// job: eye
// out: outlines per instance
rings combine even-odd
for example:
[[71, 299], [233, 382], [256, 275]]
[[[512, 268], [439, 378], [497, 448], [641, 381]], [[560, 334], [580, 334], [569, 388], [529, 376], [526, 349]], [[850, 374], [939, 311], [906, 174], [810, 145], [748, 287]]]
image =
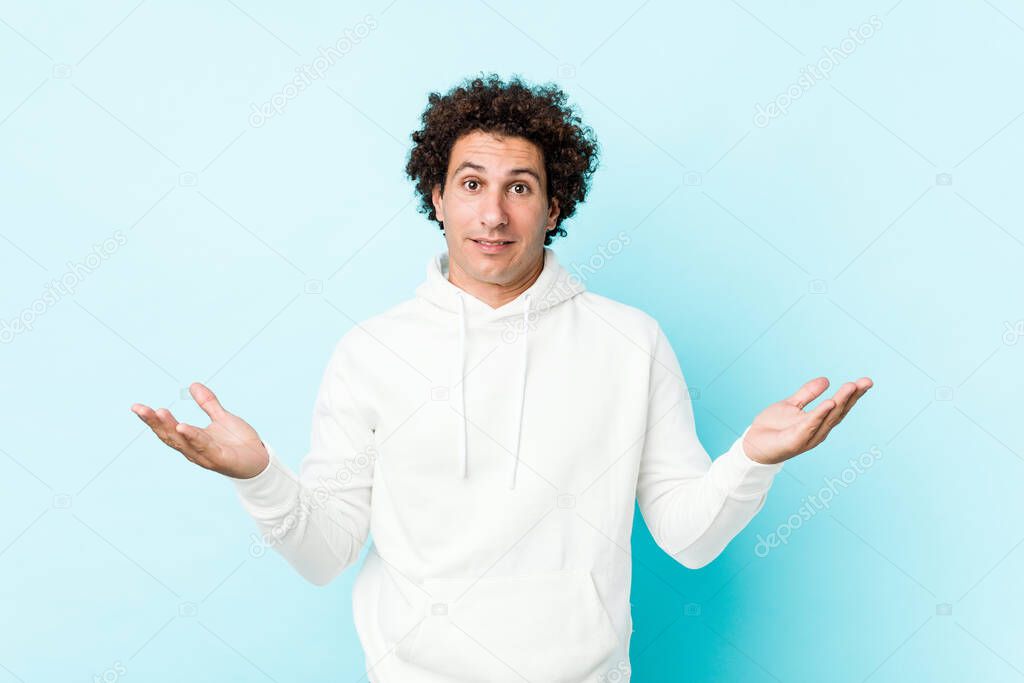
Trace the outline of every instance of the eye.
[[514, 194], [527, 194], [530, 190], [529, 186], [525, 183], [516, 183], [511, 186], [514, 187], [522, 187], [524, 192], [518, 192]]
[[[467, 183], [472, 183], [479, 184], [477, 180], [473, 179], [468, 179], [463, 182], [463, 186], [465, 187]], [[472, 188], [466, 188], [469, 189], [474, 189]]]

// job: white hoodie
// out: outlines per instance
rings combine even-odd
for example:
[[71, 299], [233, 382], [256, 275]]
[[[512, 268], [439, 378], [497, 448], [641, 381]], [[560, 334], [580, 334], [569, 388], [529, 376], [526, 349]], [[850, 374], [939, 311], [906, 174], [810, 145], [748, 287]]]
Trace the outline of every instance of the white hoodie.
[[419, 683], [530, 681], [541, 683], [625, 680], [632, 629], [630, 539], [636, 500], [657, 544], [684, 566], [696, 569], [712, 561], [761, 508], [779, 466], [756, 463], [742, 451], [742, 435], [713, 463], [696, 436], [690, 396], [674, 352], [656, 320], [639, 309], [590, 292], [545, 247], [543, 271], [535, 282], [514, 300], [495, 309], [447, 281], [448, 253], [433, 256], [416, 296], [352, 328], [336, 343], [317, 395], [310, 448], [296, 477], [268, 442], [271, 464], [251, 479], [233, 479], [243, 505], [259, 525], [263, 543], [274, 547], [307, 580], [323, 586], [356, 561], [370, 532], [373, 541], [353, 588], [354, 621], [365, 653], [370, 682]]

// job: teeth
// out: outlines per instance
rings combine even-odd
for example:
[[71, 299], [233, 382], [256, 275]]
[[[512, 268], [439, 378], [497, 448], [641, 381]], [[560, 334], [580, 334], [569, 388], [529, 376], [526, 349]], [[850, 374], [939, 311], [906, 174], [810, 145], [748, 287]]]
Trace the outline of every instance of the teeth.
[[507, 241], [497, 242], [490, 242], [482, 240], [478, 240], [479, 243], [491, 246], [503, 244], [509, 243]]

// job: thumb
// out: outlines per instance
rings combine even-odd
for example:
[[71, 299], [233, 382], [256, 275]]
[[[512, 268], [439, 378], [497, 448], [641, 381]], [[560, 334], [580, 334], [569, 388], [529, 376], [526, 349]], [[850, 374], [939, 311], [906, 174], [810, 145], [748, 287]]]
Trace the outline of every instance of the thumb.
[[213, 420], [217, 420], [222, 418], [228, 414], [222, 406], [214, 393], [206, 386], [198, 382], [193, 382], [189, 387], [192, 397], [207, 415]]
[[785, 401], [785, 402], [802, 410], [808, 404], [824, 392], [829, 387], [829, 380], [825, 377], [818, 377], [806, 383], [796, 392]]

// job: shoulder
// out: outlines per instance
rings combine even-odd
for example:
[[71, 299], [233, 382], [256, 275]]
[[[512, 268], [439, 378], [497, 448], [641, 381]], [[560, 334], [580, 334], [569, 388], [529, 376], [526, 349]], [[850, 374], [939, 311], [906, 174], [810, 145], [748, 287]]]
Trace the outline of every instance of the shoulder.
[[371, 316], [358, 320], [349, 319], [350, 327], [340, 336], [335, 345], [335, 353], [350, 354], [357, 356], [378, 347], [389, 340], [409, 334], [423, 323], [423, 317], [419, 309], [419, 302], [414, 298], [410, 298]]
[[659, 323], [654, 317], [642, 309], [608, 297], [594, 293], [588, 290], [580, 293], [575, 297], [581, 304], [606, 323], [637, 343], [642, 343], [647, 348], [654, 348], [661, 330]]

